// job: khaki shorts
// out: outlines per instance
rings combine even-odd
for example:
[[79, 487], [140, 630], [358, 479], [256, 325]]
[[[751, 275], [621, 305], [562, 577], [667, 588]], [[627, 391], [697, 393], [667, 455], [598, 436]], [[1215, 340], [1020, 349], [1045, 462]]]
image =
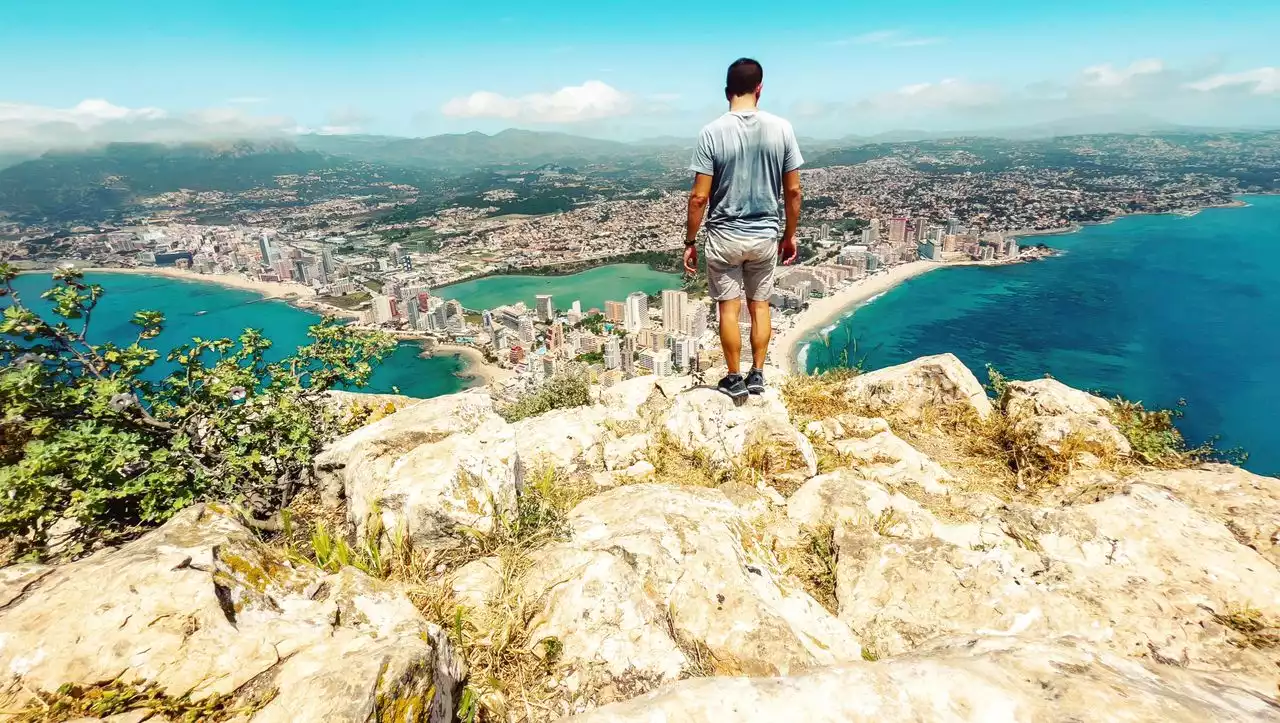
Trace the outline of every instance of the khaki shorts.
[[706, 251], [710, 297], [717, 301], [727, 301], [744, 296], [751, 301], [767, 301], [773, 292], [774, 282], [774, 272], [777, 260], [777, 239], [772, 237], [743, 239], [708, 233]]

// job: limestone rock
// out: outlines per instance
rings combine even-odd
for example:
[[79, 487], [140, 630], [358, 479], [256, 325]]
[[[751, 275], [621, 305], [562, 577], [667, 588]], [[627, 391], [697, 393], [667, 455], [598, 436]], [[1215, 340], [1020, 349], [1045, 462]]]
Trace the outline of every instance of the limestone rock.
[[847, 383], [846, 394], [863, 403], [869, 411], [876, 413], [894, 412], [909, 417], [918, 417], [930, 409], [959, 403], [972, 408], [980, 417], [985, 418], [992, 412], [992, 406], [982, 386], [964, 364], [951, 353], [918, 358], [911, 362], [878, 370], [855, 377]]
[[453, 573], [450, 582], [451, 591], [456, 602], [469, 609], [476, 610], [490, 605], [494, 597], [500, 593], [503, 586], [501, 564], [497, 557], [487, 557], [468, 563]]
[[1226, 526], [1241, 543], [1254, 549], [1274, 565], [1280, 566], [1280, 479], [1257, 475], [1229, 465], [1214, 464], [1195, 469], [1145, 472], [1135, 480], [1168, 488], [1180, 499], [1197, 509], [1212, 515]]
[[667, 407], [670, 402], [666, 391], [658, 385], [659, 377], [642, 376], [620, 382], [599, 392], [600, 404], [612, 411], [611, 417], [615, 419], [639, 419], [648, 411], [655, 411]]
[[[591, 704], [605, 703], [643, 693], [663, 682], [677, 679], [689, 663], [671, 636], [666, 610], [647, 594], [638, 573], [623, 558], [604, 551], [578, 549], [570, 545], [557, 545], [535, 552], [521, 587], [525, 595], [538, 600], [540, 610], [530, 623], [529, 644], [536, 650], [554, 640], [560, 652], [552, 664], [571, 667]], [[611, 688], [601, 696], [600, 689]]]
[[1176, 499], [1167, 490], [1135, 484], [1124, 493], [1095, 503], [1064, 509], [1009, 506], [979, 525], [979, 536], [964, 545], [964, 538], [941, 535], [892, 540], [854, 528], [837, 529], [837, 592], [841, 619], [883, 655], [923, 649], [950, 635], [996, 634], [1043, 637], [1074, 636], [1120, 654], [1183, 666], [1231, 671], [1260, 685], [1274, 678], [1274, 664], [1264, 652], [1235, 645], [1233, 633], [1215, 618], [1247, 603], [1272, 619], [1280, 617], [1280, 570], [1237, 541], [1224, 525]]
[[642, 484], [616, 488], [584, 501], [572, 512], [573, 545], [579, 549], [616, 556], [633, 570], [642, 589], [669, 618], [668, 625], [678, 643], [707, 651], [716, 670], [727, 673], [770, 674], [793, 672], [802, 668], [860, 658], [860, 647], [844, 626], [805, 593], [785, 586], [768, 552], [762, 548], [741, 512], [718, 490]]
[[571, 472], [580, 467], [598, 469], [604, 465], [603, 442], [607, 432], [603, 425], [607, 411], [604, 407], [593, 406], [555, 410], [541, 415], [520, 420], [512, 425], [517, 448], [523, 465], [528, 469], [533, 470], [545, 465], [555, 466], [560, 471]]
[[777, 458], [779, 467], [794, 467], [808, 477], [817, 473], [817, 458], [809, 439], [790, 424], [788, 413], [777, 391], [769, 388], [763, 395], [753, 395], [740, 405], [716, 389], [696, 388], [678, 394], [665, 419], [664, 428], [685, 450], [701, 452], [715, 463], [727, 467], [746, 463], [748, 450], [755, 454], [768, 454]]
[[1099, 653], [1070, 640], [1045, 642], [983, 637], [927, 655], [835, 666], [785, 678], [708, 678], [683, 681], [630, 701], [607, 706], [571, 719], [576, 723], [649, 723], [656, 720], [689, 723], [882, 723], [886, 721], [945, 721], [977, 723], [1000, 721], [1166, 721], [1173, 723], [1280, 721], [1280, 705], [1265, 695], [1242, 689], [1228, 676], [1145, 664], [1118, 656]]
[[424, 401], [339, 439], [317, 456], [315, 467], [326, 504], [346, 503], [347, 517], [359, 537], [366, 536], [371, 515], [378, 513], [384, 531], [404, 530], [415, 544], [421, 548], [446, 547], [457, 544], [456, 530], [460, 525], [487, 533], [494, 525], [494, 510], [507, 511], [514, 508], [523, 473], [512, 427], [494, 412], [492, 401], [485, 393], [462, 393]]
[[947, 494], [949, 490], [948, 483], [953, 481], [953, 477], [937, 463], [891, 432], [886, 430], [865, 438], [855, 437], [836, 441], [833, 445], [838, 452], [851, 458], [853, 463], [868, 476], [883, 482], [899, 485], [914, 484], [920, 486], [926, 493], [938, 495]]
[[1056, 455], [1063, 453], [1063, 442], [1070, 436], [1077, 438], [1085, 447], [1085, 452], [1127, 456], [1131, 453], [1129, 442], [1110, 419], [1111, 406], [1106, 400], [1069, 387], [1054, 379], [1039, 379], [1027, 382], [1016, 381], [1008, 383], [1008, 392], [1003, 401], [1004, 410], [1017, 431], [1029, 437], [1037, 448]]
[[612, 434], [605, 435], [603, 446], [604, 469], [611, 471], [627, 468], [644, 459], [651, 441], [648, 434], [634, 433], [619, 437]]
[[200, 505], [183, 511], [167, 524], [122, 547], [50, 570], [25, 571], [25, 593], [12, 597], [0, 613], [0, 669], [7, 678], [8, 693], [19, 697], [5, 708], [22, 706], [22, 696], [36, 690], [51, 691], [66, 683], [94, 684], [119, 678], [127, 682], [153, 682], [173, 696], [232, 695], [241, 700], [273, 698], [251, 719], [258, 722], [312, 720], [365, 722], [374, 715], [403, 721], [416, 714], [432, 721], [450, 721], [463, 671], [440, 628], [426, 623], [404, 595], [348, 567], [335, 575], [287, 560], [259, 543], [245, 527], [213, 508]]

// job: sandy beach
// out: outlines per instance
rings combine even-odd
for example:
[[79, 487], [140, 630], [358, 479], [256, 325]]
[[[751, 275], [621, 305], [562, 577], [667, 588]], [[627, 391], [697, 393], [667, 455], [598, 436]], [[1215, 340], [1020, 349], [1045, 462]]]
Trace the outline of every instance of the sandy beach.
[[800, 345], [813, 339], [819, 330], [833, 323], [847, 314], [857, 305], [887, 291], [907, 280], [931, 271], [957, 265], [921, 260], [895, 266], [888, 270], [865, 277], [828, 297], [811, 301], [807, 309], [789, 318], [790, 326], [782, 331], [775, 331], [771, 356], [777, 366], [786, 374], [804, 372], [796, 365]]
[[482, 353], [478, 350], [469, 346], [444, 343], [438, 343], [434, 346], [433, 355], [443, 355], [458, 354], [466, 363], [466, 370], [463, 375], [478, 379], [481, 385], [486, 386], [498, 382], [507, 382], [515, 376], [515, 372], [489, 363], [485, 359]]
[[311, 287], [293, 282], [268, 282], [253, 280], [243, 276], [232, 274], [205, 274], [169, 267], [128, 268], [112, 267], [99, 268], [91, 267], [80, 269], [85, 272], [129, 274], [151, 276], [160, 276], [180, 280], [210, 283], [254, 292], [266, 298], [308, 297], [314, 295], [314, 291]]

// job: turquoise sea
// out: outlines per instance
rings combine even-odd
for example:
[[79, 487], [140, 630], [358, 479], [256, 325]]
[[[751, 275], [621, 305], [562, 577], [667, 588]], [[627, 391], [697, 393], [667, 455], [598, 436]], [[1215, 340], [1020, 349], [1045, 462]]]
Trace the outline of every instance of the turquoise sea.
[[[266, 300], [251, 292], [223, 287], [212, 283], [128, 274], [93, 273], [85, 275], [88, 282], [101, 284], [106, 292], [94, 313], [90, 329], [90, 340], [132, 343], [138, 331], [129, 321], [136, 310], [158, 310], [166, 315], [165, 329], [161, 335], [148, 343], [163, 352], [196, 336], [205, 338], [236, 337], [246, 328], [260, 328], [273, 342], [272, 355], [279, 359], [308, 341], [307, 328], [320, 320], [320, 316], [276, 300]], [[453, 356], [419, 359], [417, 345], [404, 342], [376, 368], [369, 386], [361, 391], [389, 393], [396, 389], [403, 394], [423, 398], [452, 393], [463, 389], [468, 382], [457, 375], [465, 375], [465, 362]], [[38, 295], [50, 286], [50, 276], [31, 274], [19, 276], [14, 283], [25, 303], [48, 309]]]
[[942, 270], [913, 279], [856, 310], [830, 333], [833, 350], [816, 341], [806, 349], [806, 368], [830, 367], [847, 338], [857, 340], [849, 355], [864, 356], [867, 368], [880, 368], [935, 353], [954, 352], [984, 381], [987, 363], [1018, 380], [1050, 375], [1072, 386], [1143, 401], [1149, 407], [1171, 407], [1185, 399], [1185, 416], [1179, 426], [1190, 441], [1199, 442], [1220, 434], [1219, 447], [1242, 447], [1251, 455], [1245, 466], [1262, 474], [1280, 474], [1280, 328], [1280, 196], [1249, 196], [1246, 208], [1209, 209], [1189, 218], [1176, 215], [1134, 216], [1043, 240], [1066, 254], [1046, 261], [1003, 267], [965, 267]]
[[570, 275], [552, 276], [501, 275], [488, 277], [439, 288], [432, 292], [445, 298], [456, 299], [469, 309], [488, 309], [522, 300], [533, 309], [536, 294], [551, 294], [557, 309], [568, 309], [574, 300], [579, 300], [584, 311], [593, 307], [602, 309], [606, 300], [622, 301], [629, 294], [636, 291], [654, 294], [666, 289], [680, 288], [681, 275], [656, 271], [644, 264], [613, 264]]

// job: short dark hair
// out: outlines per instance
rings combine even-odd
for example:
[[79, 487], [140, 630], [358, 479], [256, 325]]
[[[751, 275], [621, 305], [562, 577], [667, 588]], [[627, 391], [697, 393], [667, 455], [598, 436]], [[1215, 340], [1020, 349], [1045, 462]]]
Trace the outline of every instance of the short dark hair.
[[728, 68], [726, 82], [726, 93], [731, 96], [740, 96], [753, 93], [763, 80], [763, 70], [760, 63], [750, 58], [740, 58], [732, 63]]

